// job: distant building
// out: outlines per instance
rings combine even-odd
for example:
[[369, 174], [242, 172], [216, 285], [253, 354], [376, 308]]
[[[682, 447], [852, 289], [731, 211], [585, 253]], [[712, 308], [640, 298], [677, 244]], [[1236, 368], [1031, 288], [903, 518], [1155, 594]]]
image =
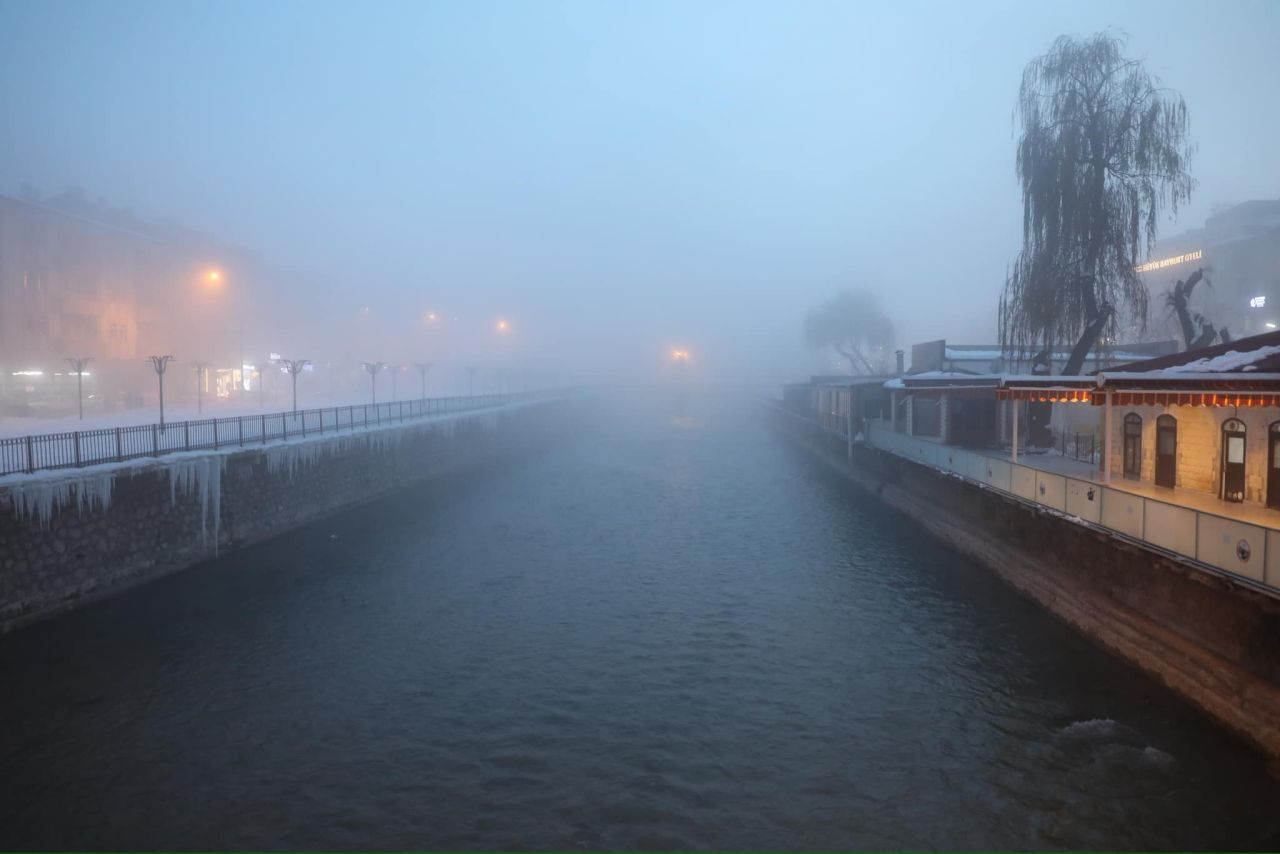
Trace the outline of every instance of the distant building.
[[1158, 241], [1149, 261], [1138, 267], [1151, 292], [1151, 320], [1158, 325], [1167, 315], [1163, 297], [1178, 280], [1184, 280], [1198, 269], [1203, 269], [1208, 286], [1198, 286], [1192, 298], [1192, 309], [1201, 313], [1219, 329], [1226, 327], [1235, 338], [1267, 332], [1280, 326], [1280, 200], [1255, 200], [1226, 208], [1209, 217], [1204, 228], [1183, 232]]
[[[67, 370], [66, 357], [92, 357], [86, 391], [113, 406], [138, 405], [154, 385], [144, 358], [152, 353], [175, 353], [181, 360], [222, 360], [230, 368], [240, 368], [227, 339], [234, 337], [236, 310], [231, 293], [221, 293], [223, 274], [216, 266], [233, 261], [198, 235], [174, 227], [150, 226], [72, 193], [48, 202], [0, 196], [0, 414], [66, 410], [76, 384]], [[194, 381], [181, 387], [194, 393]]]

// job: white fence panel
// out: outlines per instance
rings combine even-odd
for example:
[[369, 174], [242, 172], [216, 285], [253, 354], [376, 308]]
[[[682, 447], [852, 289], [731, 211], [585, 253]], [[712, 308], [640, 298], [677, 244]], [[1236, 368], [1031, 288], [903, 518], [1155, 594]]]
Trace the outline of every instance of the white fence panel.
[[1066, 512], [1072, 515], [1094, 523], [1099, 523], [1101, 514], [1101, 488], [1092, 483], [1069, 478], [1066, 483]]
[[1066, 477], [1037, 471], [1036, 482], [1036, 501], [1041, 504], [1065, 512], [1066, 508], [1066, 499], [1065, 495]]
[[1264, 581], [1266, 557], [1266, 530], [1260, 527], [1206, 514], [1198, 514], [1198, 553], [1196, 557], [1202, 562], [1260, 581]]
[[1145, 507], [1144, 539], [1153, 544], [1189, 557], [1195, 557], [1197, 549], [1197, 513], [1193, 510], [1147, 499]]
[[1143, 538], [1143, 499], [1139, 496], [1109, 488], [1103, 488], [1102, 493], [1101, 524], [1120, 532], [1139, 539]]

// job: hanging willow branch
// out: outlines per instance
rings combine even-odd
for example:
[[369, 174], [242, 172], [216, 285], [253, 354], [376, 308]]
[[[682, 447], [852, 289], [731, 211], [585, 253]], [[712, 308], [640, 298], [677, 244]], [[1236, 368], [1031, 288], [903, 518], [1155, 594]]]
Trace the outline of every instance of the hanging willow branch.
[[1023, 353], [1069, 341], [1077, 342], [1063, 373], [1079, 373], [1086, 355], [1102, 335], [1113, 337], [1121, 315], [1145, 328], [1148, 292], [1135, 268], [1155, 240], [1159, 213], [1189, 199], [1195, 183], [1187, 170], [1193, 149], [1188, 139], [1188, 114], [1181, 96], [1158, 85], [1139, 62], [1122, 56], [1123, 40], [1105, 32], [1083, 39], [1059, 36], [1048, 53], [1033, 60], [1025, 69], [1015, 112], [1023, 127], [1015, 161], [1024, 204], [1024, 245], [1009, 274], [999, 307], [1001, 345]]

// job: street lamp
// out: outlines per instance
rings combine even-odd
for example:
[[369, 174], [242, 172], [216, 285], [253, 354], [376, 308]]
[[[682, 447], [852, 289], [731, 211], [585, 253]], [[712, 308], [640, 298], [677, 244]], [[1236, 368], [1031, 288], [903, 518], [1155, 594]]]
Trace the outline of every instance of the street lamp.
[[433, 363], [429, 362], [414, 362], [415, 366], [419, 372], [421, 377], [421, 396], [424, 401], [426, 398], [426, 376]]
[[92, 361], [91, 357], [70, 357], [66, 359], [70, 365], [73, 372], [77, 374], [78, 412], [79, 420], [83, 420], [82, 377], [89, 362]]
[[376, 374], [388, 365], [381, 362], [363, 362], [361, 366], [368, 372], [371, 377], [371, 402], [376, 405]]
[[311, 362], [307, 359], [301, 359], [295, 360], [282, 358], [278, 360], [285, 368], [291, 376], [292, 380], [292, 408], [294, 413], [297, 414], [297, 377]]
[[173, 356], [169, 355], [151, 355], [148, 359], [156, 373], [158, 378], [159, 392], [159, 404], [160, 420], [159, 425], [162, 432], [164, 428], [164, 410], [163, 387], [163, 378], [168, 365], [173, 360]]
[[194, 362], [197, 381], [197, 407], [198, 414], [202, 414], [202, 399], [203, 379], [208, 367], [209, 362]]

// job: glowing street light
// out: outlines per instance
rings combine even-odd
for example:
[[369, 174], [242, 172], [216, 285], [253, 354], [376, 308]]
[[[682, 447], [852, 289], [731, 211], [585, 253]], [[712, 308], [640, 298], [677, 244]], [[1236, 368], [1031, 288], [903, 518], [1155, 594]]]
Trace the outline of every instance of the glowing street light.
[[685, 349], [673, 349], [671, 356], [673, 361], [680, 364], [687, 363], [690, 357], [689, 351]]
[[509, 324], [507, 320], [503, 319], [499, 319], [496, 324], [496, 330], [501, 333], [509, 332]]

